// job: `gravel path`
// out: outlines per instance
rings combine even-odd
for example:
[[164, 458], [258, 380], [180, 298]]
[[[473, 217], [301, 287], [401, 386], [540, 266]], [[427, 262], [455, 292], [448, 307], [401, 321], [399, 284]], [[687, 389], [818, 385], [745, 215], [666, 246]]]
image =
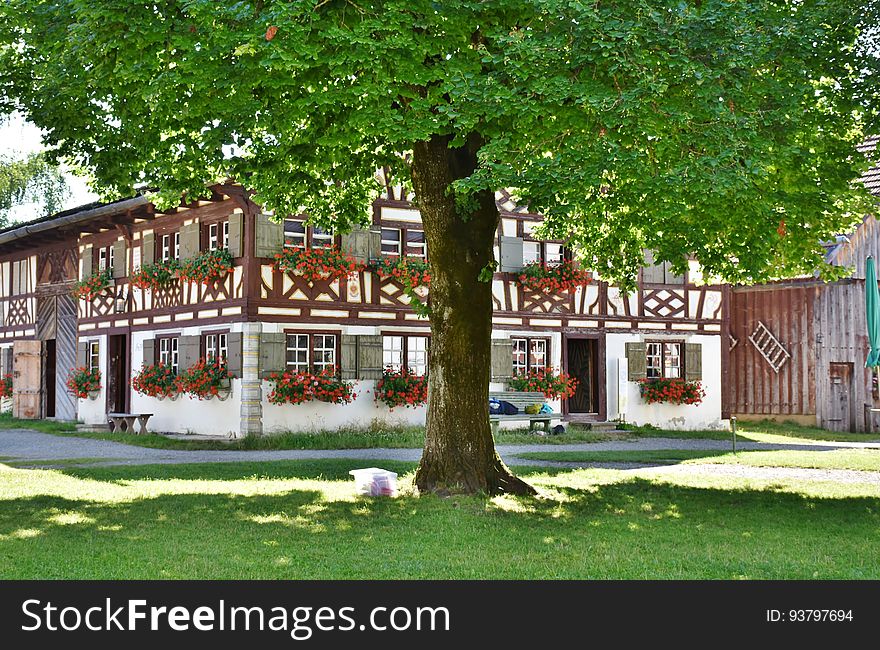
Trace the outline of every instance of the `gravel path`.
[[[0, 458], [25, 464], [31, 461], [41, 465], [50, 465], [53, 460], [61, 462], [79, 459], [96, 459], [90, 465], [174, 464], [340, 458], [358, 460], [384, 460], [417, 461], [421, 454], [421, 449], [375, 449], [258, 451], [210, 450], [199, 451], [156, 449], [127, 445], [116, 442], [71, 436], [60, 436], [24, 429], [0, 430]], [[516, 457], [521, 453], [555, 451], [640, 451], [674, 449], [701, 450], [730, 450], [728, 441], [697, 439], [640, 438], [631, 440], [558, 445], [537, 444], [527, 445], [499, 445], [498, 450], [507, 464], [567, 468], [605, 468], [646, 471], [653, 474], [676, 473], [707, 473], [748, 478], [827, 480], [848, 483], [880, 483], [880, 472], [772, 467], [765, 468], [735, 465], [689, 463], [670, 465], [630, 462], [562, 462], [530, 460]], [[741, 441], [737, 448], [743, 450], [804, 450], [821, 451], [846, 448], [880, 449], [880, 442], [843, 442], [813, 441], [791, 444], [779, 444]]]

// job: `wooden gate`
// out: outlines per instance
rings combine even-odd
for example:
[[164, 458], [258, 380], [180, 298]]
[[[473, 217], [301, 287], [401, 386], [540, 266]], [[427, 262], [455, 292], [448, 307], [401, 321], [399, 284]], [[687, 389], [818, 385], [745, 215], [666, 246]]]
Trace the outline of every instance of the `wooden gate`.
[[852, 394], [853, 364], [848, 362], [829, 363], [829, 390], [828, 395], [829, 401], [828, 416], [822, 424], [825, 428], [836, 431], [855, 431], [855, 414]]
[[42, 393], [42, 341], [36, 340], [22, 340], [13, 342], [13, 417], [27, 419], [36, 419], [41, 417]]

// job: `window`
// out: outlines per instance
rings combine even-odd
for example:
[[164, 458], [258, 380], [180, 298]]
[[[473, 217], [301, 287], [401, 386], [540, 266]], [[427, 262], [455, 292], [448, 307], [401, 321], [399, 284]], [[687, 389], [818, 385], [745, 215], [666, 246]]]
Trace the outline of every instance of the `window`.
[[203, 342], [204, 358], [208, 361], [214, 360], [222, 363], [226, 362], [228, 354], [227, 333], [208, 333], [203, 335]]
[[681, 285], [685, 283], [685, 276], [674, 274], [671, 268], [671, 262], [666, 261], [654, 264], [654, 256], [652, 251], [645, 251], [645, 265], [642, 269], [642, 282], [646, 284], [668, 284]]
[[171, 259], [179, 259], [180, 251], [180, 235], [179, 231], [174, 233], [164, 234], [161, 238], [161, 245], [160, 249], [161, 261], [167, 261]]
[[526, 265], [534, 263], [538, 263], [542, 261], [541, 252], [541, 246], [540, 242], [524, 241], [523, 244], [523, 263]]
[[97, 249], [98, 259], [98, 271], [104, 271], [113, 268], [114, 262], [114, 246], [108, 246]]
[[87, 366], [91, 371], [100, 370], [100, 346], [99, 341], [89, 341], [87, 349]]
[[286, 219], [284, 222], [284, 243], [285, 247], [302, 248], [306, 247], [307, 236], [306, 227], [302, 220]]
[[406, 229], [406, 236], [407, 248], [406, 252], [407, 256], [420, 258], [424, 259], [426, 256], [426, 247], [424, 231], [418, 230]]
[[534, 338], [512, 338], [511, 341], [513, 352], [513, 371], [514, 375], [526, 374], [532, 370], [541, 369], [548, 367], [548, 359], [549, 341], [546, 339]]
[[178, 347], [179, 339], [176, 337], [163, 337], [158, 339], [158, 362], [163, 365], [170, 367], [173, 373], [177, 374], [179, 367]]
[[228, 249], [229, 229], [229, 221], [223, 221], [209, 224], [207, 230], [207, 246], [208, 250]]
[[321, 333], [287, 333], [286, 364], [288, 368], [297, 371], [306, 371], [317, 372], [337, 366], [337, 344], [338, 338], [337, 334]]
[[560, 265], [564, 260], [564, 248], [562, 244], [548, 242], [544, 244], [545, 254], [545, 260], [548, 265]]
[[521, 226], [520, 236], [524, 238], [523, 245], [523, 264], [538, 263], [544, 263], [548, 265], [557, 265], [562, 263], [566, 258], [566, 252], [563, 244], [557, 242], [543, 241], [535, 239], [534, 230], [539, 224], [528, 220], [521, 220], [518, 222]]
[[420, 376], [426, 375], [428, 371], [428, 341], [429, 337], [417, 335], [384, 335], [383, 340], [383, 367], [399, 370], [404, 367], [408, 368], [413, 374]]
[[328, 248], [332, 246], [333, 240], [333, 235], [328, 231], [326, 231], [318, 226], [312, 226], [312, 237], [311, 246], [314, 248]]
[[646, 349], [646, 377], [651, 378], [683, 378], [682, 358], [681, 354], [682, 348], [682, 342], [647, 342]]
[[383, 254], [388, 255], [400, 256], [401, 252], [401, 230], [394, 228], [381, 228], [381, 250]]

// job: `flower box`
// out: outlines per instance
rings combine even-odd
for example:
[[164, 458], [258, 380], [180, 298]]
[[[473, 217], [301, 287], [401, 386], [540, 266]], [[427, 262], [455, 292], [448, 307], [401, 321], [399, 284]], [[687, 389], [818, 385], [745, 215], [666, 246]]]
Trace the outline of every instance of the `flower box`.
[[539, 368], [532, 370], [525, 374], [515, 376], [509, 380], [508, 385], [511, 390], [529, 392], [542, 392], [548, 399], [563, 398], [574, 396], [577, 386], [577, 380], [564, 372], [556, 372], [550, 368]]
[[360, 264], [349, 254], [336, 247], [326, 248], [289, 248], [276, 255], [274, 265], [276, 269], [282, 272], [290, 272], [301, 276], [309, 282], [344, 279], [352, 273], [364, 270], [364, 265]]
[[696, 405], [701, 403], [706, 394], [700, 381], [689, 381], [678, 378], [650, 378], [639, 380], [640, 393], [643, 399], [649, 404], [658, 403], [669, 403], [677, 405]]
[[572, 261], [565, 261], [557, 265], [548, 265], [544, 263], [537, 262], [526, 265], [520, 272], [516, 279], [522, 287], [536, 292], [548, 292], [557, 293], [565, 291], [574, 291], [580, 286], [586, 286], [593, 280], [590, 272], [579, 269]]
[[101, 388], [101, 374], [100, 370], [86, 367], [80, 367], [71, 371], [66, 381], [66, 386], [71, 394], [80, 399], [95, 399], [99, 393]]

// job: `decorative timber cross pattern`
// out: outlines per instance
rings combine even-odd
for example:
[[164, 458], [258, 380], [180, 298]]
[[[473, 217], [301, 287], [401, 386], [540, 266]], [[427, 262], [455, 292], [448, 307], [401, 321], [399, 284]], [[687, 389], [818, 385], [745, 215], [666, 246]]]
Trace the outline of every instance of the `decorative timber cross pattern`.
[[761, 321], [758, 321], [758, 325], [753, 333], [749, 335], [749, 339], [773, 370], [777, 374], [780, 369], [790, 357], [790, 355], [779, 341]]

